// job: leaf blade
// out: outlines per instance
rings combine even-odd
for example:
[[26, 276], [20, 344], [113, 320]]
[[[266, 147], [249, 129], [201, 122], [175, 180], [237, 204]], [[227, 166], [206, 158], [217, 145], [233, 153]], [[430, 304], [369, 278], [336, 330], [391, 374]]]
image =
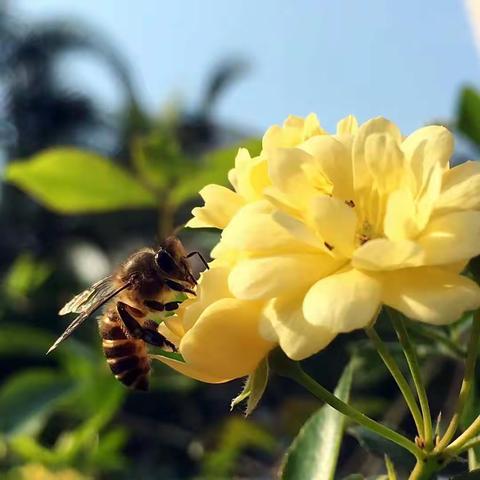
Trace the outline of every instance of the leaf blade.
[[[308, 478], [314, 480], [325, 480], [334, 478], [341, 443], [345, 428], [345, 417], [328, 405], [324, 405], [304, 425], [288, 451], [284, 463], [281, 476], [282, 480], [292, 480], [300, 478]], [[352, 361], [345, 369], [335, 391], [335, 395], [345, 402], [349, 401], [354, 366]]]
[[132, 176], [128, 171], [116, 165], [107, 159], [95, 153], [73, 148], [55, 148], [41, 152], [27, 160], [11, 162], [6, 168], [5, 179], [26, 192], [46, 207], [59, 213], [67, 214], [94, 213], [106, 212], [134, 208], [149, 208], [157, 206], [155, 196]]

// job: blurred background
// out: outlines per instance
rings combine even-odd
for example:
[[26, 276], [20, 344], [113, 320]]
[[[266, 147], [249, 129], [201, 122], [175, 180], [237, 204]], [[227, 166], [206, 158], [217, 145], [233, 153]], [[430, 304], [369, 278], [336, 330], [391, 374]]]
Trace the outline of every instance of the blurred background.
[[[113, 379], [104, 360], [95, 323], [91, 320], [49, 358], [44, 353], [66, 324], [55, 312], [74, 294], [111, 272], [115, 265], [138, 247], [154, 244], [188, 219], [192, 207], [201, 203], [197, 191], [207, 183], [224, 183], [239, 145], [248, 146], [253, 154], [259, 151], [262, 132], [271, 124], [281, 123], [288, 114], [317, 113], [323, 126], [333, 132], [337, 120], [351, 113], [363, 121], [378, 114], [392, 119], [406, 133], [429, 122], [444, 123], [457, 134], [456, 162], [478, 158], [480, 145], [480, 113], [478, 43], [475, 26], [480, 29], [479, 1], [424, 2], [283, 0], [224, 2], [217, 0], [170, 2], [147, 0], [128, 1], [0, 0], [0, 160], [3, 172], [0, 196], [0, 479], [170, 479], [275, 478], [284, 452], [304, 422], [319, 406], [317, 401], [288, 384], [273, 377], [257, 411], [245, 420], [240, 407], [230, 414], [229, 402], [241, 390], [242, 381], [218, 386], [200, 384], [156, 364], [150, 393], [131, 393]], [[338, 338], [328, 349], [306, 363], [306, 368], [325, 386], [333, 389], [352, 351], [358, 353], [366, 367], [355, 378], [353, 397], [357, 408], [412, 435], [413, 427], [396, 389], [376, 355], [360, 335]], [[461, 379], [462, 348], [433, 338], [425, 327], [416, 331], [435, 413], [447, 411]], [[357, 471], [370, 476], [381, 472], [385, 448], [399, 465], [408, 466], [410, 459], [389, 445], [378, 444], [361, 429], [351, 427], [342, 450], [339, 478]], [[215, 231], [185, 231], [180, 235], [189, 248], [208, 252], [219, 236]], [[462, 340], [468, 319], [443, 331], [444, 340]], [[383, 336], [394, 339], [387, 325], [380, 325]]]

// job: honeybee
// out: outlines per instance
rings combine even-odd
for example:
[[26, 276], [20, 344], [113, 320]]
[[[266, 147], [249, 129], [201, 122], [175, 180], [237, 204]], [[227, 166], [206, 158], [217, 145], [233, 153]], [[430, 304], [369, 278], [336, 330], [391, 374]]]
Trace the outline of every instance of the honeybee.
[[182, 244], [178, 238], [172, 236], [167, 238], [159, 249], [145, 248], [134, 253], [111, 275], [99, 281], [86, 290], [76, 296], [59, 311], [59, 315], [74, 313], [78, 315], [49, 349], [47, 354], [51, 352], [99, 308], [106, 304], [105, 309], [98, 319], [99, 330], [106, 359], [115, 378], [127, 386], [137, 390], [148, 390], [149, 385], [150, 361], [146, 344], [177, 350], [175, 346], [157, 331], [158, 323], [146, 317], [151, 313], [176, 310], [180, 302], [176, 301], [169, 301], [176, 291], [195, 295], [194, 289], [197, 283], [193, 275], [188, 259], [197, 254], [207, 268], [207, 263], [199, 252], [186, 253]]

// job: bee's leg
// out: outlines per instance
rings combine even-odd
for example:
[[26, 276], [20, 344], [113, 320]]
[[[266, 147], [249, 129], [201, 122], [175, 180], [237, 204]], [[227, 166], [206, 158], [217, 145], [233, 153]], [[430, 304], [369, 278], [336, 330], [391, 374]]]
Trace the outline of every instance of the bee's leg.
[[134, 318], [128, 310], [129, 306], [125, 303], [118, 301], [116, 307], [121, 320], [127, 331], [130, 336], [137, 339], [141, 339], [143, 334], [143, 328], [141, 324]]
[[172, 311], [177, 309], [181, 302], [176, 301], [168, 302], [164, 304], [160, 302], [153, 300], [144, 300], [144, 305], [153, 310], [160, 311]]
[[128, 311], [128, 305], [122, 302], [117, 302], [117, 310], [122, 321], [129, 334], [134, 338], [142, 340], [149, 344], [162, 347], [167, 346], [176, 350], [176, 347], [157, 331], [157, 325], [153, 326], [149, 323], [147, 323], [147, 327], [142, 326]]
[[167, 339], [161, 334], [157, 331], [158, 325], [155, 321], [151, 320], [145, 320], [143, 327], [143, 340], [147, 343], [157, 346], [164, 347], [169, 347], [173, 351], [177, 351], [176, 346]]
[[168, 287], [173, 290], [176, 291], [188, 293], [195, 295], [197, 294], [192, 290], [186, 287], [185, 287], [181, 284], [171, 280], [168, 279], [164, 281]]

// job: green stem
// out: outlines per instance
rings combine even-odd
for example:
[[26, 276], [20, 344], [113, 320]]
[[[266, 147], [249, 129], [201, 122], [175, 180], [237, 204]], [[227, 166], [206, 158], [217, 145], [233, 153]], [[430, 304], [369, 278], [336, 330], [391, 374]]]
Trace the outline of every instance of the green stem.
[[370, 327], [365, 329], [366, 334], [373, 342], [380, 356], [396, 382], [412, 414], [419, 436], [424, 437], [423, 418], [414, 395], [407, 380], [401, 371], [397, 363], [373, 327]]
[[442, 464], [440, 464], [436, 457], [429, 457], [425, 459], [418, 459], [414, 469], [409, 476], [409, 480], [431, 480], [433, 475], [437, 471], [442, 468]]
[[458, 451], [457, 454], [460, 454], [470, 449], [480, 446], [480, 437], [476, 436], [469, 441], [464, 444]]
[[291, 379], [304, 387], [318, 398], [328, 404], [333, 408], [368, 429], [406, 449], [418, 459], [424, 458], [424, 452], [414, 443], [402, 435], [370, 418], [341, 400], [323, 387], [302, 370], [299, 364], [287, 358], [282, 351], [278, 349], [269, 356], [269, 363], [273, 371], [280, 375]]
[[476, 364], [478, 347], [480, 336], [480, 317], [478, 312], [476, 312], [473, 319], [465, 364], [465, 371], [455, 411], [444, 435], [436, 447], [436, 451], [442, 451], [449, 443], [453, 437], [458, 427], [459, 422], [474, 382], [475, 368]]
[[433, 449], [433, 430], [430, 409], [424, 385], [422, 381], [418, 359], [416, 353], [405, 326], [403, 317], [393, 309], [387, 308], [391, 320], [403, 350], [413, 378], [419, 400], [423, 418], [424, 432], [424, 441], [426, 450], [429, 451]]

